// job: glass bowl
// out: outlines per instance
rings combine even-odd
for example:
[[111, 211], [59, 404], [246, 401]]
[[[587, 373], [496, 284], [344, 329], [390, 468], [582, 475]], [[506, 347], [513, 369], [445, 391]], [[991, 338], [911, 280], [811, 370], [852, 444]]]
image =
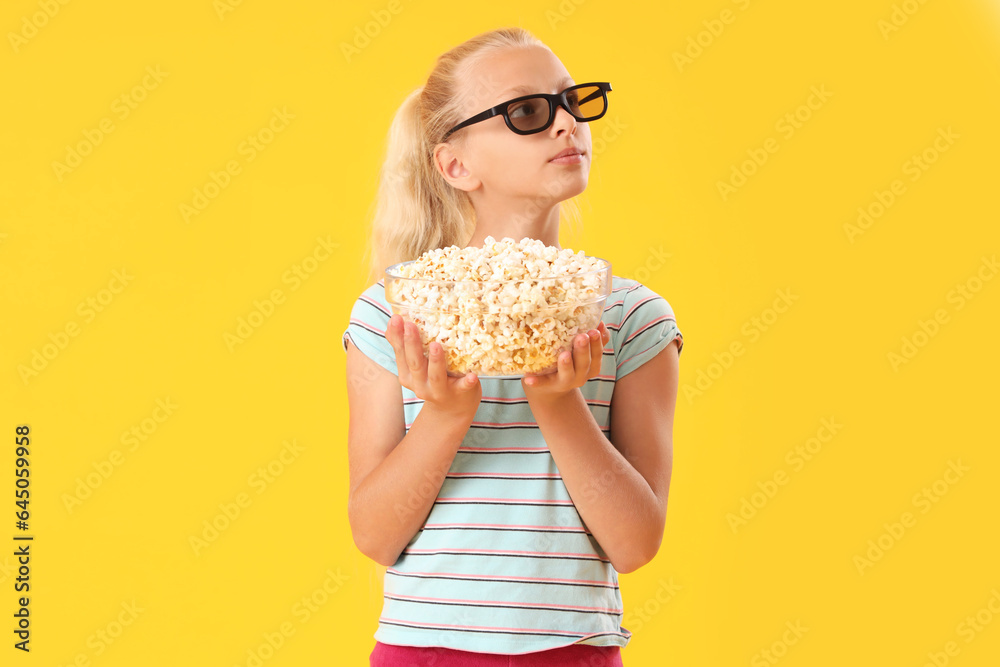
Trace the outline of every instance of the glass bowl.
[[556, 371], [558, 354], [571, 348], [574, 336], [598, 327], [612, 283], [611, 262], [593, 256], [603, 265], [598, 269], [555, 277], [506, 280], [467, 280], [455, 281], [408, 278], [401, 275], [401, 268], [413, 261], [391, 265], [385, 272], [385, 298], [394, 313], [415, 324], [419, 332], [425, 357], [431, 340], [440, 343], [444, 351], [449, 375], [455, 377], [474, 371], [478, 376], [501, 378], [520, 378], [527, 374], [542, 375]]

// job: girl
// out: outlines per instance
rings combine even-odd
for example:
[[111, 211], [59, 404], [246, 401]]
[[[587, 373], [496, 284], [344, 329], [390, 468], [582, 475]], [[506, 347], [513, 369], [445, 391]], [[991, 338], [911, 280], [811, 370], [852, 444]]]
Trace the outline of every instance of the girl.
[[672, 461], [672, 425], [683, 339], [667, 301], [638, 282], [615, 276], [599, 328], [577, 336], [572, 352], [563, 352], [556, 373], [519, 379], [448, 377], [441, 345], [433, 342], [425, 358], [417, 329], [392, 314], [384, 295], [383, 269], [434, 248], [481, 246], [488, 236], [537, 239], [558, 248], [560, 203], [585, 190], [592, 157], [589, 123], [605, 114], [610, 83], [576, 84], [550, 49], [523, 29], [509, 27], [478, 35], [441, 56], [424, 86], [408, 96], [392, 122], [373, 226], [371, 284], [356, 301], [342, 341], [347, 355], [350, 490], [348, 508], [354, 541], [362, 553], [386, 567], [383, 604], [370, 665], [546, 665], [621, 665], [620, 651], [632, 634], [623, 626], [617, 574], [632, 572], [654, 558], [662, 539]]

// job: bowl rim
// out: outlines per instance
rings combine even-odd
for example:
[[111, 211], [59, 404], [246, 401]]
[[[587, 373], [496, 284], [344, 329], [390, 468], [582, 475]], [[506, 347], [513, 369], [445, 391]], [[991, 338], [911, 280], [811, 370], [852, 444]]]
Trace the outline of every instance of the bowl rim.
[[396, 263], [386, 268], [384, 272], [384, 278], [401, 281], [446, 284], [500, 284], [544, 281], [583, 277], [606, 272], [612, 274], [612, 264], [610, 260], [597, 256], [586, 255], [586, 257], [603, 261], [604, 267], [576, 273], [537, 278], [521, 278], [498, 280], [455, 280], [420, 278], [410, 278], [393, 273], [393, 269], [418, 261], [417, 259]]
[[[581, 307], [600, 304], [606, 310], [608, 295], [601, 294], [589, 299], [574, 301], [568, 301], [557, 304], [535, 308], [530, 311], [513, 313], [514, 306], [504, 306], [495, 311], [489, 309], [477, 310], [472, 310], [467, 307], [459, 306], [447, 308], [437, 306], [429, 307], [422, 305], [415, 306], [410, 304], [397, 302], [387, 299], [387, 302], [394, 311], [394, 314], [412, 313], [426, 313], [445, 314], [456, 313], [462, 315], [492, 316], [497, 315], [518, 316], [532, 314], [536, 315], [550, 311]], [[395, 313], [395, 308], [402, 312]]]

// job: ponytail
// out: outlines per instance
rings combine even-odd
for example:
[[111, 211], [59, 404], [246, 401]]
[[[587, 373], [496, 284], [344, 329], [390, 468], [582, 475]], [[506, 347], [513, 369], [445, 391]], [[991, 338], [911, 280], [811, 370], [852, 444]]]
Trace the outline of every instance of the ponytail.
[[467, 194], [450, 186], [436, 171], [432, 158], [432, 146], [428, 143], [422, 99], [424, 87], [410, 93], [399, 108], [390, 126], [385, 159], [380, 174], [371, 239], [372, 263], [369, 285], [384, 277], [384, 270], [392, 264], [416, 258], [428, 249], [464, 244], [474, 232], [474, 212]]

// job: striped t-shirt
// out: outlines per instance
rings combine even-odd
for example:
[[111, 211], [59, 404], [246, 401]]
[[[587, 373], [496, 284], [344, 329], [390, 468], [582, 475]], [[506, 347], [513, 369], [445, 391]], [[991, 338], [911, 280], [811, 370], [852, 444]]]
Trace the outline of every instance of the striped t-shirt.
[[[385, 644], [441, 647], [485, 653], [517, 654], [548, 650], [576, 643], [600, 646], [626, 646], [632, 633], [620, 625], [623, 612], [617, 572], [575, 508], [530, 409], [519, 378], [504, 379], [481, 376], [482, 400], [425, 522], [385, 574], [383, 608], [374, 638]], [[587, 381], [580, 389], [603, 434], [610, 436], [610, 406], [616, 380], [642, 365], [678, 337], [681, 350], [683, 339], [668, 301], [637, 281], [615, 276], [602, 318], [612, 337], [604, 351], [600, 375]], [[342, 342], [346, 352], [348, 337], [360, 351], [397, 376], [394, 351], [384, 336], [392, 312], [385, 300], [383, 280], [368, 287], [355, 302]], [[401, 385], [407, 432], [424, 403]]]

